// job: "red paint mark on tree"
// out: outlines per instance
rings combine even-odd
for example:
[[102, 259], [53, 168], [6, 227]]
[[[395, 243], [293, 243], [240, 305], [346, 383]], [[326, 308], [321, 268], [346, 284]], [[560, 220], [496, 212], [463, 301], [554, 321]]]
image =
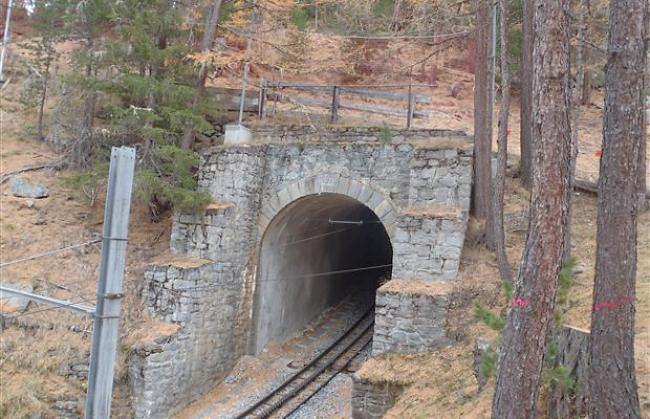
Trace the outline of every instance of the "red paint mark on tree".
[[528, 298], [520, 297], [516, 297], [512, 299], [512, 307], [515, 308], [517, 307], [524, 308], [529, 305], [530, 302]]
[[613, 301], [608, 301], [596, 303], [593, 304], [593, 312], [605, 309], [612, 309], [620, 307], [627, 303], [632, 303], [635, 301], [635, 297], [631, 296], [625, 296], [617, 299]]
[[602, 158], [602, 151], [603, 150], [599, 149], [594, 152], [594, 154], [595, 156], [600, 158], [601, 156]]

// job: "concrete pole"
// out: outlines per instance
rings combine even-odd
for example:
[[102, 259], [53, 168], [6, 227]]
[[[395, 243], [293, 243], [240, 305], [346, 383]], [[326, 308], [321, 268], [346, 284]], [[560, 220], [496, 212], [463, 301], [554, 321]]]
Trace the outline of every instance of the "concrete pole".
[[9, 29], [11, 14], [13, 6], [13, 0], [9, 0], [8, 3], [6, 15], [4, 31], [3, 38], [3, 42], [2, 49], [0, 55], [0, 83], [4, 81], [3, 74], [3, 70], [6, 53], [7, 45], [9, 41]]
[[114, 364], [117, 346], [119, 321], [125, 263], [129, 215], [133, 182], [135, 158], [135, 149], [124, 147], [113, 147], [111, 155], [104, 219], [102, 250], [97, 291], [97, 303], [93, 333], [90, 365], [85, 412], [85, 418], [102, 419], [110, 419], [110, 412], [114, 371]]

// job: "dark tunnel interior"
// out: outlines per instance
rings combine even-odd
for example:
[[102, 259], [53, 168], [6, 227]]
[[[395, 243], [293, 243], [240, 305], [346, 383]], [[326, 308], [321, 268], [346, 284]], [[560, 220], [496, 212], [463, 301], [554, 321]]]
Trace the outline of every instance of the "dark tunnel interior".
[[290, 337], [326, 309], [350, 295], [358, 293], [368, 295], [368, 301], [374, 301], [375, 291], [381, 280], [390, 276], [392, 260], [392, 246], [386, 230], [373, 211], [355, 199], [340, 194], [325, 193], [303, 197], [293, 202], [279, 212], [270, 223], [262, 240], [255, 292], [255, 303], [253, 314], [252, 352], [257, 353], [270, 341], [283, 341]]

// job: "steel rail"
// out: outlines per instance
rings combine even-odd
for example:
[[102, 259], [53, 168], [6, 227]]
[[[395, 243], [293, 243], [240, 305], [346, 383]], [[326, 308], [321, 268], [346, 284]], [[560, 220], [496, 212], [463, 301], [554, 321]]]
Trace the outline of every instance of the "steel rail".
[[[334, 370], [326, 380], [318, 384], [316, 388], [304, 399], [297, 404], [288, 412], [283, 414], [283, 418], [289, 417], [305, 404], [326, 386], [351, 363], [353, 359], [357, 357], [372, 341], [372, 334], [370, 336], [358, 350], [355, 350], [355, 353], [338, 369]], [[324, 371], [332, 365], [348, 351], [353, 346], [363, 338], [368, 332], [372, 333], [371, 328], [374, 324], [373, 320], [367, 327], [355, 340], [349, 347], [340, 352], [333, 362], [330, 364], [325, 366], [316, 376], [320, 376]], [[303, 389], [307, 387], [308, 383]]]
[[[327, 368], [336, 362], [338, 358], [357, 342], [374, 324], [374, 319], [370, 321], [360, 334], [354, 338], [352, 342], [337, 352], [335, 356], [330, 361], [319, 367], [313, 372], [297, 387], [291, 390], [274, 402], [270, 403], [275, 396], [292, 384], [300, 380], [302, 375], [306, 373], [311, 369], [317, 366], [318, 362], [327, 356], [332, 354], [333, 350], [353, 334], [352, 333], [373, 313], [374, 306], [372, 306], [342, 335], [334, 342], [326, 348], [316, 357], [286, 380], [272, 391], [251, 406], [243, 412], [235, 417], [237, 419], [252, 418], [266, 418], [276, 411], [289, 400], [293, 398], [308, 385]], [[261, 413], [255, 414], [256, 411]]]

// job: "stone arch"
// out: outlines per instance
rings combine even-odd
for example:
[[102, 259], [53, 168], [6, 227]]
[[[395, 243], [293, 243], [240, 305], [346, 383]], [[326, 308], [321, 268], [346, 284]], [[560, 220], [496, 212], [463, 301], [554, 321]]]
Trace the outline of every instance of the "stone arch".
[[[337, 175], [318, 175], [280, 185], [276, 194], [265, 194], [258, 224], [257, 257], [253, 303], [251, 314], [252, 328], [249, 337], [249, 351], [257, 354], [269, 340], [286, 338], [328, 307], [351, 295], [362, 295], [355, 303], [362, 307], [374, 303], [375, 292], [386, 272], [392, 272], [393, 251], [392, 236], [398, 214], [396, 206], [383, 192], [363, 181]], [[346, 220], [348, 215], [353, 220], [364, 220], [364, 227], [344, 227], [339, 230], [328, 222], [324, 214], [331, 214], [335, 219]], [[369, 267], [375, 269], [344, 273], [348, 268]]]
[[377, 188], [362, 180], [358, 180], [339, 175], [329, 174], [313, 176], [289, 183], [283, 184], [278, 188], [278, 192], [269, 199], [263, 200], [258, 223], [258, 237], [262, 237], [272, 219], [284, 208], [293, 202], [303, 197], [325, 193], [334, 193], [344, 195], [354, 199], [371, 209], [382, 223], [391, 239], [394, 231], [394, 224], [397, 219], [399, 211], [397, 207], [392, 201], [389, 196]]

